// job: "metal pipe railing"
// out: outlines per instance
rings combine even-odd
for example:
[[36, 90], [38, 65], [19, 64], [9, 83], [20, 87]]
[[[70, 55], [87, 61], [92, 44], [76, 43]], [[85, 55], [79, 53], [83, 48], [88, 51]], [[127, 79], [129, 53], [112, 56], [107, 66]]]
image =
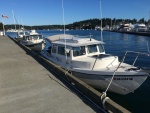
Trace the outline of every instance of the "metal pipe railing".
[[123, 63], [128, 53], [133, 53], [137, 54], [137, 55], [132, 65], [133, 65], [133, 67], [136, 62], [140, 54], [145, 55], [150, 55], [147, 53], [140, 52], [130, 51], [126, 51], [126, 52], [123, 58], [122, 63]]

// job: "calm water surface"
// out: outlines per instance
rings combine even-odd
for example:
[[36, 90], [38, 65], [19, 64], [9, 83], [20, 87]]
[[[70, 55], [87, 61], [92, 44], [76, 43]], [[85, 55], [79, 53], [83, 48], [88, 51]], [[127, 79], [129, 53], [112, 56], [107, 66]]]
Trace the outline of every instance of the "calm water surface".
[[[108, 32], [104, 31], [103, 34], [103, 40], [105, 43], [105, 50], [107, 54], [111, 54], [119, 56], [119, 60], [121, 60], [124, 55], [126, 51], [137, 51], [141, 52], [148, 53], [147, 41], [149, 44], [149, 49], [150, 47], [150, 37], [134, 35], [120, 33]], [[150, 101], [150, 77], [134, 92], [124, 96], [112, 93], [108, 93], [107, 95], [113, 100], [122, 106], [134, 113], [149, 113]], [[84, 36], [89, 35], [91, 34], [94, 39], [100, 40], [100, 31], [90, 30], [69, 30], [71, 31], [66, 31], [66, 34], [79, 35]], [[137, 62], [136, 62], [135, 66], [142, 67], [146, 67], [150, 68], [150, 56], [144, 55], [140, 55]], [[39, 30], [36, 32], [41, 33], [46, 37], [56, 34], [61, 34], [64, 32], [62, 31], [45, 31]], [[131, 54], [127, 56], [125, 62], [132, 64], [136, 56], [136, 54]], [[15, 35], [12, 33], [6, 33], [14, 37]], [[48, 48], [49, 44], [47, 42], [46, 48]]]

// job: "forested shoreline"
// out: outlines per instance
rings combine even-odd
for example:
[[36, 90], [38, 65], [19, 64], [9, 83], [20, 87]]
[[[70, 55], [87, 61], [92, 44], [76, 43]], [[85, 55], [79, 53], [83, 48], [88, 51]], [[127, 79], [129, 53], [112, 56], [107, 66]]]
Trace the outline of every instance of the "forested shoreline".
[[[144, 23], [146, 25], [150, 25], [150, 18], [149, 20], [145, 20], [144, 18], [138, 20], [136, 19], [119, 19], [113, 18], [115, 19], [107, 18], [103, 18], [102, 21], [102, 27], [110, 26], [111, 27], [118, 25], [122, 23], [122, 24], [129, 23], [133, 24], [140, 23]], [[78, 29], [95, 29], [95, 26], [101, 26], [101, 20], [99, 19], [87, 19], [89, 20], [84, 20], [80, 21], [65, 25], [65, 28], [68, 29], [75, 29], [73, 30]], [[47, 30], [47, 29], [49, 30], [62, 29], [64, 28], [63, 24], [61, 25], [34, 25], [36, 26], [23, 25], [17, 24], [16, 27], [16, 29], [18, 29], [22, 27], [26, 29], [27, 30], [35, 29], [38, 30]], [[15, 25], [14, 24], [8, 25], [6, 23], [5, 28], [5, 30], [11, 29], [15, 29]], [[0, 30], [3, 30], [3, 25], [4, 24], [0, 23]]]

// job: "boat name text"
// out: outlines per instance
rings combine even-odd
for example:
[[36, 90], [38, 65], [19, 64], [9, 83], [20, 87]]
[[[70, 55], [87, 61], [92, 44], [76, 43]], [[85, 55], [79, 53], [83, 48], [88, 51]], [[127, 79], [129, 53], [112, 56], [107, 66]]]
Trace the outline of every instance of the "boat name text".
[[112, 80], [133, 80], [133, 78], [122, 78], [116, 77]]

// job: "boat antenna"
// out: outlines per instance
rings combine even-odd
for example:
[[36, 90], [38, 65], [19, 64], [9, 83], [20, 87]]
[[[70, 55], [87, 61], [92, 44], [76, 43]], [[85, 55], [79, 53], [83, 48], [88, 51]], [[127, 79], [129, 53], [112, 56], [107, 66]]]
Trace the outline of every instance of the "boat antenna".
[[63, 0], [62, 1], [62, 7], [63, 19], [64, 32], [65, 42], [65, 51], [66, 59], [67, 59], [66, 46], [66, 42], [65, 29], [65, 25], [64, 12], [64, 4]]
[[102, 32], [103, 31], [102, 24], [102, 11], [101, 4], [101, 0], [100, 1], [100, 13], [101, 25], [100, 32], [101, 30], [101, 41], [103, 41], [103, 37]]

